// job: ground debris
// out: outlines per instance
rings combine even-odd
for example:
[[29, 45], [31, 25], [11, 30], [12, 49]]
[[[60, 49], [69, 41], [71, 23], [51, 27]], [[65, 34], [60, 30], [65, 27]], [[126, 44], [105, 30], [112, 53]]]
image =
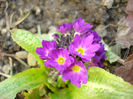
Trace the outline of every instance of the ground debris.
[[133, 5], [132, 7], [133, 3], [133, 0], [129, 0], [126, 8], [126, 13], [128, 14], [127, 18], [123, 20], [122, 18], [123, 22], [122, 23], [120, 22], [121, 23], [118, 27], [118, 35], [116, 39], [116, 42], [121, 44], [123, 48], [129, 48], [132, 44], [133, 46]]
[[114, 2], [114, 0], [103, 0], [102, 3], [102, 4], [108, 8], [112, 8], [112, 6]]
[[132, 35], [133, 37], [133, 33], [129, 33], [130, 27], [126, 21], [125, 22], [125, 18], [122, 18], [118, 23], [117, 35], [116, 40], [117, 43], [121, 44], [122, 48], [128, 48], [133, 44], [133, 40]]
[[129, 83], [133, 84], [133, 54], [132, 54], [128, 57], [127, 58], [125, 61], [124, 66], [119, 66], [121, 67], [116, 68], [115, 73], [116, 75], [121, 77], [126, 81], [131, 82]]
[[29, 52], [23, 51], [18, 51], [17, 53], [16, 51], [16, 55], [15, 53], [16, 57], [17, 57], [21, 59], [27, 59], [28, 53]]
[[37, 62], [34, 56], [30, 53], [28, 53], [27, 62], [29, 66], [36, 66], [37, 64]]

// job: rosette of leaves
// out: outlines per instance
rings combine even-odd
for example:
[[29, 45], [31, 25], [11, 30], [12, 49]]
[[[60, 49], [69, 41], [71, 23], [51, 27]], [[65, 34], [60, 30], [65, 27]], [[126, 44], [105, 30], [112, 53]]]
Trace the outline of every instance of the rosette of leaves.
[[[37, 88], [43, 84], [49, 89], [47, 93], [46, 91], [45, 94], [48, 94], [49, 98], [54, 99], [133, 99], [133, 86], [127, 82], [126, 82], [121, 78], [114, 75], [98, 67], [91, 67], [88, 71], [88, 76], [89, 76], [87, 84], [82, 84], [81, 88], [75, 87], [77, 86], [70, 84], [68, 81], [67, 86], [60, 87], [58, 84], [62, 84], [63, 83], [62, 80], [58, 80], [55, 85], [55, 86], [48, 81], [49, 77], [48, 75], [49, 71], [49, 69], [45, 68], [44, 63], [44, 61], [40, 59], [38, 55], [35, 52], [35, 51], [37, 47], [41, 47], [41, 40], [43, 40], [35, 36], [31, 33], [25, 30], [19, 29], [14, 29], [11, 31], [13, 40], [19, 45], [26, 50], [35, 56], [37, 60], [41, 67], [39, 68], [33, 68], [17, 74], [11, 77], [0, 83], [0, 99], [14, 99], [17, 93], [23, 90], [33, 90], [36, 88]], [[38, 94], [38, 92], [36, 93], [33, 94]], [[41, 99], [41, 97], [37, 98], [40, 99]]]

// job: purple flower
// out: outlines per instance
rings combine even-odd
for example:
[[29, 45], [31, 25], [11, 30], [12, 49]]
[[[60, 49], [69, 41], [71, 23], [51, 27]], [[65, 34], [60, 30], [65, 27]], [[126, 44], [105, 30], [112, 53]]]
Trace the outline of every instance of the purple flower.
[[89, 31], [94, 35], [94, 42], [99, 43], [97, 42], [101, 41], [101, 37], [99, 36], [97, 32], [93, 31]]
[[66, 33], [71, 31], [72, 29], [72, 24], [70, 23], [66, 23], [68, 24], [64, 24], [60, 25], [59, 30], [57, 27], [57, 31], [58, 31], [65, 34]]
[[96, 53], [95, 57], [93, 59], [94, 64], [99, 67], [104, 67], [102, 61], [104, 59], [107, 57], [105, 53], [106, 52], [104, 48], [104, 46], [101, 42], [100, 44], [100, 48]]
[[57, 41], [47, 41], [43, 40], [42, 43], [42, 47], [38, 47], [36, 50], [36, 53], [39, 54], [41, 59], [48, 59], [49, 58], [48, 55], [51, 50], [56, 49], [56, 45], [57, 47], [56, 42]]
[[87, 32], [94, 26], [90, 24], [85, 24], [85, 20], [80, 18], [79, 18], [73, 23], [73, 27], [74, 29], [77, 33], [75, 34], [80, 34], [81, 33], [82, 34]]
[[[40, 55], [40, 58], [45, 60], [44, 65], [47, 67], [53, 67], [61, 73], [58, 74], [62, 75], [62, 77], [63, 81], [70, 80], [72, 84], [73, 84], [80, 88], [81, 86], [81, 84], [86, 84], [88, 79], [87, 70], [83, 63], [88, 62], [89, 66], [88, 67], [94, 66], [103, 67], [103, 65], [102, 60], [106, 58], [104, 47], [105, 46], [101, 43], [100, 42], [101, 38], [100, 37], [96, 32], [91, 29], [93, 26], [90, 24], [86, 24], [84, 19], [78, 18], [77, 20], [72, 23], [62, 24], [58, 29], [57, 27], [57, 31], [62, 33], [61, 35], [55, 34], [53, 36], [56, 41], [42, 41], [42, 47], [38, 47], [36, 50], [36, 53]], [[56, 42], [57, 40], [57, 44]]]
[[85, 67], [81, 61], [77, 62], [79, 61], [75, 61], [74, 64], [73, 64], [65, 70], [62, 72], [63, 77], [62, 75], [63, 81], [70, 80], [72, 84], [74, 84], [78, 87], [80, 88], [81, 86], [81, 82], [84, 84], [88, 83], [87, 82], [88, 77], [86, 68]]
[[88, 32], [83, 35], [83, 36], [87, 36], [86, 37], [90, 35], [91, 34], [95, 35], [94, 36], [94, 42], [97, 43], [101, 40], [101, 38], [98, 34], [97, 32], [90, 30]]
[[47, 55], [51, 58], [47, 59], [47, 61], [43, 64], [46, 65], [48, 67], [55, 67], [57, 70], [62, 71], [64, 70], [72, 64], [74, 60], [73, 57], [69, 56], [69, 52], [65, 49], [61, 48], [59, 49], [53, 50]]
[[97, 43], [93, 43], [94, 34], [93, 36], [92, 34], [86, 37], [81, 37], [78, 35], [76, 35], [73, 41], [73, 43], [72, 41], [69, 47], [69, 50], [71, 54], [80, 56], [84, 62], [92, 61], [91, 60], [91, 58], [95, 56], [96, 51], [98, 51], [100, 47], [101, 46]]

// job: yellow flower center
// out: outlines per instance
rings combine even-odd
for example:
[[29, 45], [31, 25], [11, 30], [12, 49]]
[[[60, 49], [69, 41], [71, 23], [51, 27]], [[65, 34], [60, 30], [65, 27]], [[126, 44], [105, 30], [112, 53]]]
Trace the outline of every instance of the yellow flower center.
[[59, 57], [57, 60], [58, 64], [63, 65], [65, 63], [65, 59], [63, 57]]
[[75, 72], [80, 72], [81, 68], [80, 66], [76, 65], [72, 67], [72, 70]]
[[49, 51], [47, 51], [46, 54], [47, 56], [49, 53]]
[[83, 55], [84, 53], [84, 49], [83, 48], [79, 48], [76, 50], [80, 53], [79, 54]]

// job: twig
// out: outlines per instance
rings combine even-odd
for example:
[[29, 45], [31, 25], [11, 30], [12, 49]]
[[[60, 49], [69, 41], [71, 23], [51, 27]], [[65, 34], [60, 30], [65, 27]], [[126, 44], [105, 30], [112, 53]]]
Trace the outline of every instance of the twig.
[[28, 67], [28, 64], [27, 64], [22, 60], [17, 57], [13, 54], [9, 54], [3, 53], [0, 49], [0, 55], [4, 56], [13, 57], [14, 58], [18, 61], [23, 65], [27, 67]]
[[10, 73], [10, 75], [13, 75], [13, 66], [12, 59], [13, 58], [9, 57], [9, 63], [11, 68]]
[[25, 20], [30, 14], [30, 12], [28, 12], [28, 13], [16, 22], [12, 25], [11, 24], [11, 28], [13, 28]]
[[4, 76], [8, 78], [12, 76], [5, 74], [1, 72], [0, 71], [0, 75]]
[[7, 11], [8, 6], [8, 2], [6, 2], [6, 7], [4, 11], [5, 15], [6, 24], [6, 28], [9, 32], [10, 28], [9, 17]]
[[127, 49], [124, 55], [124, 59], [127, 58], [127, 57], [129, 53], [129, 49]]
[[9, 21], [11, 25], [13, 23], [14, 11], [10, 16], [10, 21]]
[[125, 65], [125, 61], [122, 59], [120, 58], [116, 61], [122, 64], [123, 65]]
[[29, 67], [28, 64], [27, 64], [22, 60], [15, 56], [14, 58], [22, 64], [27, 67]]
[[37, 25], [37, 32], [40, 36], [41, 34], [41, 30], [40, 25]]

